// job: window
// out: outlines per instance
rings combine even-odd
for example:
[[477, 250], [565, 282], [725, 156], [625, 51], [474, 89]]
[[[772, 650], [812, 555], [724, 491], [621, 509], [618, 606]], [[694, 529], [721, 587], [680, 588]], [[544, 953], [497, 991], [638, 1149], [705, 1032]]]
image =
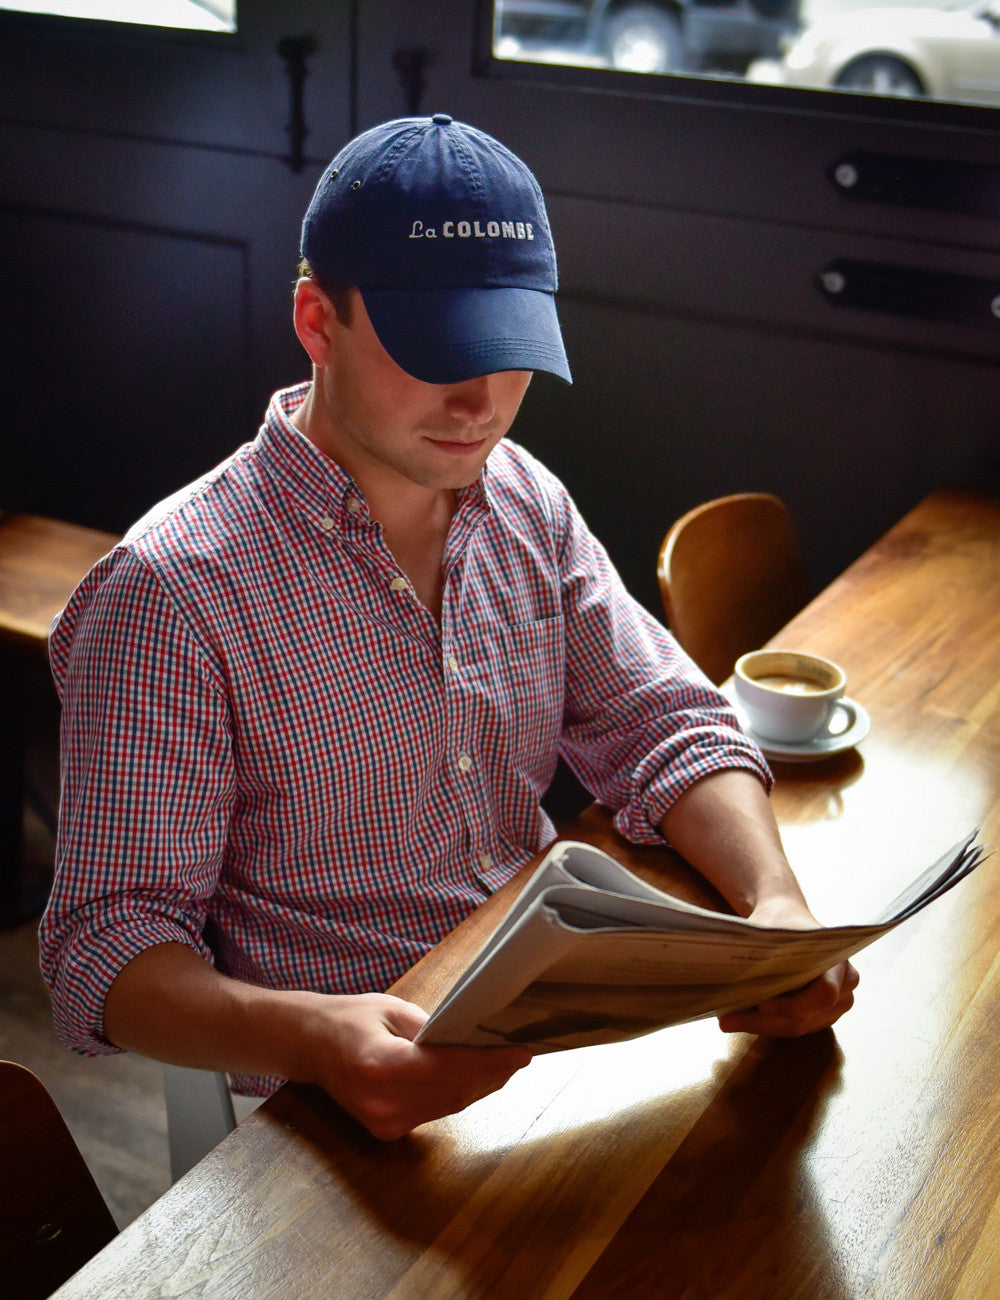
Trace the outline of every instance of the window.
[[225, 32], [234, 32], [236, 28], [236, 0], [23, 0], [19, 3], [8, 3], [0, 0], [0, 9], [11, 11], [84, 19], [91, 19], [183, 29]]
[[976, 105], [1000, 105], [1000, 0], [905, 1], [837, 0], [493, 0], [492, 53], [496, 59], [644, 73], [669, 73], [811, 90], [835, 90], [912, 99], [932, 99]]

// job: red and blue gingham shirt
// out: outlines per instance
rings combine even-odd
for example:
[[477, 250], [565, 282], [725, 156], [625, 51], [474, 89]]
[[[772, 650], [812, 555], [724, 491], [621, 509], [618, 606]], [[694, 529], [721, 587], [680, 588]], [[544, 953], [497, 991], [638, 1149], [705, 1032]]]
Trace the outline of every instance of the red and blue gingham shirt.
[[[109, 985], [130, 958], [154, 944], [180, 940], [237, 978], [270, 987], [356, 992], [384, 989], [552, 837], [552, 825], [539, 805], [560, 751], [593, 794], [617, 810], [618, 828], [634, 842], [657, 842], [661, 815], [690, 783], [721, 768], [748, 767], [769, 783], [766, 765], [718, 695], [659, 624], [631, 599], [561, 484], [524, 450], [506, 440], [495, 449], [479, 483], [462, 491], [446, 543], [441, 623], [420, 603], [396, 564], [353, 481], [288, 423], [308, 388], [304, 385], [276, 394], [258, 437], [205, 478], [155, 509], [86, 577], [53, 628], [50, 657], [63, 704], [63, 790], [55, 885], [41, 929], [42, 961], [61, 1038], [87, 1054], [114, 1050], [103, 1035], [103, 1003]], [[268, 1092], [275, 1080], [234, 1079], [244, 1091]]]

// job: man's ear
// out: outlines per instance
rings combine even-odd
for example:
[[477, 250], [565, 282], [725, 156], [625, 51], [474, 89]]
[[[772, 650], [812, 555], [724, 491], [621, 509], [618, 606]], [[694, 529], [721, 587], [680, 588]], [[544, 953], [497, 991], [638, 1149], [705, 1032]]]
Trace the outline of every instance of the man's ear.
[[332, 303], [312, 278], [300, 277], [295, 286], [293, 312], [293, 321], [296, 334], [313, 364], [321, 368], [327, 364], [331, 344], [331, 330], [337, 326], [336, 314]]

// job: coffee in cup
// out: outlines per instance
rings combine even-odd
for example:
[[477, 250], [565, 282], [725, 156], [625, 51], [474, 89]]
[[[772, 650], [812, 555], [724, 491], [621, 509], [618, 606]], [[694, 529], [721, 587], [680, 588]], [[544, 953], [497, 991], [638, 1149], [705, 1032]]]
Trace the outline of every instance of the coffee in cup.
[[838, 665], [821, 657], [796, 651], [774, 650], [757, 650], [741, 656], [735, 665], [734, 682], [736, 699], [745, 714], [751, 730], [761, 738], [783, 743], [802, 743], [813, 739], [828, 731], [834, 713], [846, 687], [846, 675]]

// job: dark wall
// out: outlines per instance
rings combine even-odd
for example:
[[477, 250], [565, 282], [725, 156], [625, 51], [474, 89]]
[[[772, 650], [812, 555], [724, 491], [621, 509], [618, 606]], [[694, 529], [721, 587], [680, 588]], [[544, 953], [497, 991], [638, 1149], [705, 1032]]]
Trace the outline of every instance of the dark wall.
[[653, 564], [668, 522], [699, 502], [731, 491], [772, 491], [787, 501], [801, 536], [813, 588], [825, 585], [915, 502], [941, 483], [968, 482], [1000, 488], [999, 374], [995, 366], [854, 345], [843, 341], [767, 333], [746, 327], [637, 316], [634, 312], [569, 300], [562, 314], [571, 357], [610, 352], [626, 377], [621, 388], [608, 385], [579, 365], [574, 388], [568, 393], [541, 378], [536, 379], [521, 417], [520, 437], [568, 482], [591, 525], [612, 551], [632, 591], [656, 614], [661, 609]]
[[[322, 165], [351, 130], [351, 23], [348, 8], [314, 0], [241, 0], [238, 39], [0, 13], [0, 299], [6, 344], [0, 375], [4, 446], [0, 466], [0, 504], [120, 532], [157, 500], [209, 468], [255, 433], [271, 390], [309, 375], [289, 319], [301, 217]], [[304, 31], [323, 31], [305, 64], [312, 107], [307, 149], [288, 130], [294, 116], [288, 63], [280, 51], [283, 38]]]
[[[163, 230], [137, 230], [49, 213], [0, 211], [0, 257], [5, 315], [9, 322], [3, 406], [9, 443], [5, 458], [4, 505], [120, 531], [171, 487], [197, 476], [233, 448], [234, 414], [247, 429], [254, 416], [239, 332], [231, 324], [245, 317], [245, 271], [241, 248], [225, 242], [175, 236]], [[58, 274], [43, 273], [55, 260]]]

